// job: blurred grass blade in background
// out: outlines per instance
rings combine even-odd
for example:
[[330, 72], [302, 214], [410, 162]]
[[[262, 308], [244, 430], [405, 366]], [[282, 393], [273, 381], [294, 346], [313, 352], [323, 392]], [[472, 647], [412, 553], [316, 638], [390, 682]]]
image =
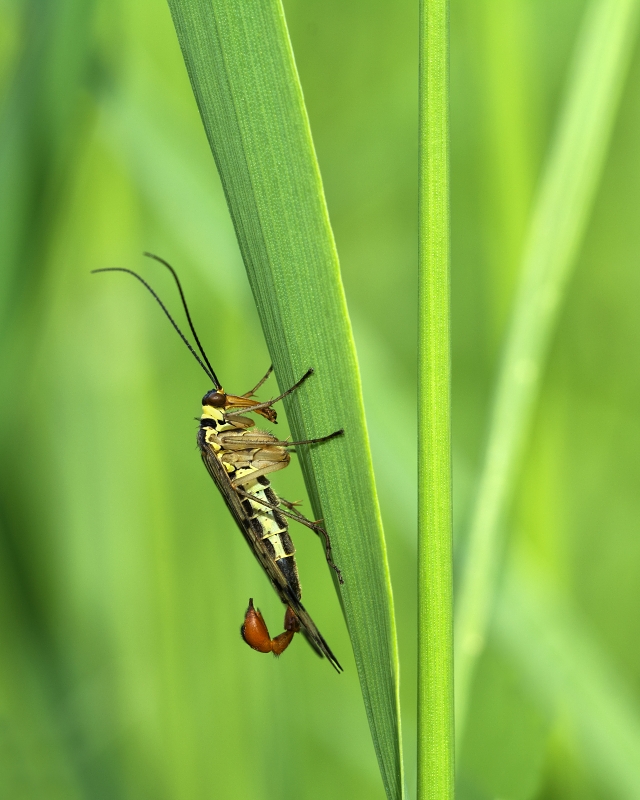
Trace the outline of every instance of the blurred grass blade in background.
[[638, 0], [594, 0], [588, 5], [578, 39], [557, 128], [541, 178], [539, 191], [534, 206], [522, 260], [521, 275], [497, 380], [484, 459], [471, 520], [455, 620], [456, 654], [455, 681], [456, 691], [456, 735], [461, 742], [468, 707], [475, 666], [484, 646], [492, 605], [502, 542], [500, 533], [518, 473], [557, 316], [584, 233], [602, 169], [637, 30]]
[[3, 733], [0, 778], [0, 796], [8, 798], [48, 796], [52, 783], [56, 788], [55, 796], [72, 800], [85, 796], [75, 769], [73, 748], [69, 746], [56, 704], [52, 699], [52, 658], [34, 634], [34, 621], [29, 602], [25, 597], [24, 588], [17, 586], [13, 571], [14, 563], [6, 543], [7, 531], [0, 529], [0, 639], [3, 645], [0, 652], [0, 715], [10, 734]]
[[88, 79], [89, 57], [89, 32], [94, 4], [91, 0], [63, 0], [55, 3], [26, 2], [22, 4], [20, 24], [24, 31], [22, 46], [3, 100], [0, 115], [0, 262], [0, 325], [15, 307], [11, 302], [13, 295], [19, 296], [32, 275], [40, 270], [59, 208], [60, 190], [69, 177], [69, 167], [88, 109], [80, 100], [80, 91]]
[[496, 630], [505, 647], [516, 656], [520, 668], [527, 678], [539, 703], [552, 709], [561, 708], [576, 733], [585, 754], [585, 761], [593, 775], [607, 790], [607, 797], [634, 800], [640, 796], [640, 724], [637, 703], [633, 691], [603, 651], [566, 598], [553, 588], [543, 573], [519, 556], [511, 563], [507, 579], [498, 596], [496, 607]]
[[[46, 4], [31, 0], [3, 9], [3, 33], [0, 51], [2, 100], [0, 115], [0, 338], [0, 378], [2, 411], [0, 415], [0, 486], [0, 797], [44, 796], [51, 792], [60, 797], [79, 798], [85, 794], [76, 770], [76, 754], [67, 734], [68, 725], [59, 709], [60, 698], [68, 691], [57, 669], [56, 653], [40, 613], [41, 586], [33, 579], [22, 519], [15, 507], [21, 504], [12, 479], [19, 471], [11, 443], [15, 428], [15, 404], [24, 388], [25, 376], [43, 332], [24, 323], [33, 306], [34, 289], [42, 278], [60, 217], [60, 209], [89, 108], [80, 100], [89, 78], [89, 35], [94, 5], [90, 0], [67, 0]], [[12, 49], [11, 10], [21, 35]]]
[[417, 797], [443, 800], [454, 796], [453, 621], [451, 477], [451, 432], [449, 224], [448, 0], [421, 0], [420, 42], [419, 269], [419, 331], [418, 474], [418, 712]]
[[[396, 799], [403, 794], [396, 634], [387, 559], [370, 458], [355, 350], [340, 276], [338, 262], [304, 104], [280, 0], [219, 0], [168, 0], [202, 119], [220, 174], [279, 385], [284, 391], [312, 366], [316, 374], [284, 404], [295, 439], [313, 438], [344, 427], [345, 437], [299, 453], [315, 515], [323, 519], [332, 538], [335, 559], [344, 577], [341, 599], [352, 642], [368, 717], [387, 796]], [[327, 680], [336, 680], [328, 668]]]

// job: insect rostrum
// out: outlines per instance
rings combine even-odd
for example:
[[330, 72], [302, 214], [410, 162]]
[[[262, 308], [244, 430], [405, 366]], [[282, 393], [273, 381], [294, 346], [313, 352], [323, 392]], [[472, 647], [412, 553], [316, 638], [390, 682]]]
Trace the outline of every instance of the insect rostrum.
[[253, 420], [245, 415], [252, 412], [275, 423], [277, 415], [272, 405], [294, 391], [314, 373], [310, 368], [295, 385], [278, 397], [264, 403], [251, 399], [270, 374], [271, 368], [254, 389], [241, 396], [227, 394], [223, 389], [201, 345], [193, 325], [179, 279], [171, 266], [161, 258], [147, 254], [170, 270], [178, 287], [189, 326], [200, 354], [196, 353], [155, 292], [143, 278], [133, 271], [121, 268], [101, 269], [94, 272], [120, 271], [129, 273], [139, 280], [155, 298], [174, 327], [213, 384], [213, 388], [204, 395], [197, 440], [202, 459], [251, 550], [269, 578], [274, 589], [286, 607], [283, 633], [272, 640], [262, 616], [250, 600], [242, 630], [243, 639], [255, 650], [280, 655], [288, 646], [296, 632], [302, 631], [317, 653], [327, 658], [337, 671], [343, 669], [301, 602], [301, 589], [295, 557], [295, 549], [288, 530], [288, 519], [292, 519], [312, 529], [323, 539], [327, 561], [343, 582], [340, 571], [333, 561], [329, 536], [319, 524], [308, 519], [295, 509], [295, 505], [277, 496], [267, 475], [289, 466], [291, 447], [320, 443], [343, 434], [342, 430], [320, 438], [295, 442], [281, 440], [269, 432], [257, 429]]

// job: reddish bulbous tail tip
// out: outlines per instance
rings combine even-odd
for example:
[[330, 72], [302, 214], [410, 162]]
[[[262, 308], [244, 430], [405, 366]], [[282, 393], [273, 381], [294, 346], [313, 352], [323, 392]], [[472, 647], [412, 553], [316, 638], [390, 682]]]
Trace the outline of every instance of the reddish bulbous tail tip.
[[260, 611], [254, 608], [252, 597], [249, 601], [249, 606], [246, 612], [244, 622], [241, 628], [241, 633], [242, 637], [247, 644], [255, 650], [265, 653], [272, 652], [272, 642], [266, 624]]
[[300, 631], [300, 624], [292, 609], [288, 607], [285, 615], [284, 624], [285, 630], [272, 640], [261, 612], [254, 607], [252, 597], [249, 604], [241, 630], [242, 637], [249, 646], [258, 652], [267, 653], [271, 652], [277, 656], [281, 655], [290, 644], [295, 634]]

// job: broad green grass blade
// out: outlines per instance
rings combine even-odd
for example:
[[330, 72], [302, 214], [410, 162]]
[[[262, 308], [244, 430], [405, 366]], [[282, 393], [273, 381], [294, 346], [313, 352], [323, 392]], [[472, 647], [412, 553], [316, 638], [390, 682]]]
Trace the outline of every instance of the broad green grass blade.
[[403, 785], [400, 734], [396, 637], [388, 567], [367, 438], [356, 357], [334, 244], [306, 114], [281, 5], [275, 0], [208, 2], [204, 0], [170, 0], [170, 7], [201, 116], [219, 170], [280, 387], [285, 390], [311, 366], [316, 373], [285, 405], [294, 437], [303, 439], [345, 428], [345, 437], [299, 453], [315, 514], [325, 520], [344, 579], [340, 594], [353, 646], [372, 734], [388, 798], [402, 797]]
[[453, 629], [451, 467], [451, 437], [449, 252], [448, 8], [448, 0], [424, 0], [421, 4], [420, 139], [419, 377], [418, 552], [418, 798], [452, 798], [454, 791]]
[[485, 455], [475, 505], [473, 509], [455, 622], [456, 638], [456, 730], [459, 741], [463, 731], [475, 666], [483, 647], [490, 616], [502, 542], [500, 532], [518, 472], [553, 331], [574, 261], [580, 246], [601, 173], [638, 23], [638, 0], [594, 0], [589, 4], [576, 45], [575, 56], [556, 133], [543, 173], [523, 257], [521, 275], [497, 383]]

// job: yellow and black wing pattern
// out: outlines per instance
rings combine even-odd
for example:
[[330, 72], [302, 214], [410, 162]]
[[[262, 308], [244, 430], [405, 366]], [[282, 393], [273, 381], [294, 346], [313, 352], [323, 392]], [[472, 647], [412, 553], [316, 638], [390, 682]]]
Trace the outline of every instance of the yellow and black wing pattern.
[[[204, 464], [224, 499], [226, 504], [254, 555], [269, 578], [274, 589], [284, 604], [293, 610], [308, 640], [320, 656], [325, 656], [337, 671], [343, 671], [340, 664], [300, 600], [300, 590], [293, 558], [276, 559], [270, 539], [263, 537], [255, 514], [251, 514], [251, 505], [247, 503], [235, 488], [229, 474], [217, 456], [213, 448], [206, 440], [206, 429], [201, 427], [198, 433], [198, 444]], [[269, 481], [262, 476], [260, 483], [269, 491]], [[281, 526], [287, 527], [284, 517], [277, 515]], [[271, 499], [278, 499], [270, 491]], [[290, 542], [287, 532], [285, 538]]]

